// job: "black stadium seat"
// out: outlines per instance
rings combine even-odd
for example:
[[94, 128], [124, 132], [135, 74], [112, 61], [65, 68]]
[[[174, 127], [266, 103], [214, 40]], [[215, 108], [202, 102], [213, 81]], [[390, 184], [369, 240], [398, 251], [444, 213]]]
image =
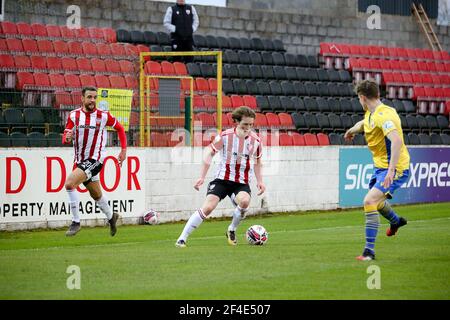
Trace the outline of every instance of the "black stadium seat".
[[48, 146], [48, 142], [43, 133], [39, 132], [32, 132], [28, 134], [28, 142], [30, 147], [46, 147]]
[[441, 139], [443, 143], [443, 144], [448, 145], [450, 145], [450, 135], [445, 133], [441, 133], [441, 135], [440, 133]]
[[151, 31], [144, 31], [143, 34], [144, 39], [144, 43], [149, 44], [147, 45], [157, 44], [157, 38], [155, 33]]
[[121, 42], [130, 43], [131, 41], [131, 35], [129, 31], [124, 29], [117, 29], [116, 32], [117, 42]]
[[251, 64], [260, 65], [264, 64], [263, 63], [262, 58], [260, 53], [255, 51], [250, 51], [249, 55], [250, 57]]
[[408, 138], [410, 146], [411, 145], [420, 145], [421, 143], [419, 138], [417, 134], [413, 132], [409, 132], [411, 133], [408, 133]]
[[419, 133], [418, 136], [419, 140], [421, 145], [431, 145], [431, 137], [427, 134], [423, 133]]
[[194, 33], [193, 38], [195, 47], [199, 48], [203, 48], [207, 47], [206, 40], [206, 39], [203, 35], [195, 34]]
[[9, 135], [7, 133], [0, 131], [0, 147], [10, 147], [11, 145], [11, 141]]
[[249, 67], [250, 69], [250, 73], [253, 79], [257, 80], [258, 79], [262, 79], [263, 77], [263, 75], [261, 67], [258, 65], [250, 65]]
[[440, 129], [442, 133], [446, 133], [450, 132], [449, 121], [448, 117], [446, 117], [442, 115], [437, 115], [436, 119], [437, 119], [439, 129]]
[[431, 139], [431, 144], [434, 145], [440, 145], [442, 144], [442, 140], [440, 135], [436, 133], [431, 133], [430, 137]]
[[240, 40], [238, 38], [234, 37], [228, 37], [229, 47], [234, 50], [238, 50], [242, 49], [241, 46]]
[[329, 135], [330, 145], [342, 145], [343, 143], [341, 139], [341, 135], [337, 133], [330, 133]]
[[13, 132], [10, 134], [11, 142], [11, 146], [14, 147], [29, 147], [28, 139], [26, 135], [22, 132]]
[[144, 35], [142, 31], [136, 30], [130, 31], [131, 43], [137, 44], [141, 44], [145, 43]]

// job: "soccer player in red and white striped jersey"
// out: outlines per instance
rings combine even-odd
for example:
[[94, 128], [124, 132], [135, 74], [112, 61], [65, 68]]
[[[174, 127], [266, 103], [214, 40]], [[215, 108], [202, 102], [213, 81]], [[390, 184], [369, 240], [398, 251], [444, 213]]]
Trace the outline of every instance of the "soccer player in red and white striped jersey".
[[118, 218], [118, 213], [113, 213], [108, 203], [106, 197], [102, 195], [102, 191], [99, 182], [99, 175], [105, 155], [105, 148], [107, 141], [107, 126], [113, 127], [118, 133], [121, 146], [121, 151], [118, 156], [119, 166], [126, 158], [126, 150], [127, 144], [125, 131], [122, 125], [109, 112], [100, 110], [96, 108], [97, 89], [93, 87], [84, 87], [82, 91], [81, 107], [70, 112], [64, 132], [63, 137], [63, 144], [73, 143], [75, 154], [74, 160], [76, 167], [67, 178], [65, 185], [69, 198], [69, 203], [73, 216], [71, 225], [66, 233], [67, 236], [74, 236], [80, 229], [79, 204], [79, 198], [76, 189], [82, 182], [85, 185], [91, 196], [96, 202], [101, 211], [105, 214], [109, 222], [111, 235], [114, 236], [116, 232], [116, 222]]
[[257, 182], [258, 196], [265, 192], [265, 187], [262, 177], [262, 145], [260, 139], [252, 129], [256, 115], [254, 111], [244, 105], [234, 110], [232, 116], [237, 127], [221, 132], [206, 150], [204, 160], [201, 171], [200, 177], [195, 183], [194, 187], [197, 191], [203, 183], [210, 166], [211, 161], [215, 154], [221, 152], [221, 162], [219, 166], [214, 180], [209, 183], [207, 190], [207, 196], [203, 206], [193, 213], [187, 222], [182, 233], [177, 240], [176, 246], [185, 248], [188, 237], [217, 206], [219, 202], [228, 195], [236, 206], [232, 221], [226, 233], [229, 245], [237, 245], [236, 230], [240, 222], [244, 217], [250, 203], [251, 193], [249, 183], [254, 170]]

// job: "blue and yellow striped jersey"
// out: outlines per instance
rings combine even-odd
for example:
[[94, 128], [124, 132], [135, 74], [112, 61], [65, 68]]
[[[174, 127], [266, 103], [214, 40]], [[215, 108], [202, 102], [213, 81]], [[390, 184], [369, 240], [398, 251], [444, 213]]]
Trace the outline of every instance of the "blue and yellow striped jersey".
[[398, 172], [409, 169], [410, 155], [404, 143], [401, 125], [401, 121], [395, 109], [383, 104], [379, 104], [373, 113], [366, 111], [364, 118], [364, 130], [365, 136], [369, 149], [373, 156], [374, 165], [378, 168], [388, 168], [391, 154], [391, 143], [387, 136], [392, 130], [397, 130], [402, 142], [399, 158], [396, 168]]

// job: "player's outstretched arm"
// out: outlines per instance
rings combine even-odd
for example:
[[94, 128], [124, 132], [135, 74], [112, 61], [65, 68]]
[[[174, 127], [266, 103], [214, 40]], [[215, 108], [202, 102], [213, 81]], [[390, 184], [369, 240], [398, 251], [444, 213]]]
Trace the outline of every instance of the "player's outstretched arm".
[[73, 132], [74, 124], [70, 117], [67, 120], [66, 126], [64, 132], [63, 131], [62, 142], [64, 144], [69, 144], [72, 142], [73, 138]]
[[257, 182], [258, 194], [256, 195], [260, 195], [264, 193], [266, 188], [262, 177], [262, 161], [260, 156], [259, 158], [257, 158], [254, 166], [254, 170]]
[[355, 134], [359, 133], [364, 131], [364, 120], [361, 120], [352, 127], [353, 128], [348, 129], [344, 135], [345, 140], [349, 141], [353, 139]]
[[211, 148], [210, 147], [206, 148], [203, 154], [203, 161], [201, 170], [200, 177], [196, 182], [194, 185], [194, 187], [198, 192], [200, 187], [204, 182], [205, 178], [208, 171], [213, 158], [216, 152]]
[[126, 158], [127, 140], [125, 131], [123, 126], [117, 121], [116, 121], [115, 125], [112, 127], [117, 131], [121, 146], [121, 151], [118, 156], [118, 161], [120, 167]]
[[385, 188], [389, 188], [393, 181], [395, 176], [395, 169], [398, 162], [402, 145], [402, 141], [397, 130], [392, 130], [387, 136], [387, 137], [391, 142], [391, 157], [389, 163], [388, 172], [384, 180], [383, 185]]

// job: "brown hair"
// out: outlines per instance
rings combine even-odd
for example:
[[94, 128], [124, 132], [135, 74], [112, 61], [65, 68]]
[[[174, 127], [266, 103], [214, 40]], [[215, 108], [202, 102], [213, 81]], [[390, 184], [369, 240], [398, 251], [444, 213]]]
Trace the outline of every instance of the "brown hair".
[[232, 112], [232, 119], [236, 122], [240, 122], [244, 116], [245, 117], [256, 118], [256, 115], [254, 111], [248, 107], [246, 106], [242, 106], [237, 108]]
[[82, 90], [82, 95], [84, 98], [86, 91], [93, 91], [97, 92], [97, 88], [96, 88], [92, 86], [85, 86], [87, 87], [83, 87]]
[[365, 96], [369, 99], [377, 99], [380, 97], [380, 93], [378, 85], [375, 81], [371, 80], [364, 80], [355, 85], [355, 90], [356, 94]]

